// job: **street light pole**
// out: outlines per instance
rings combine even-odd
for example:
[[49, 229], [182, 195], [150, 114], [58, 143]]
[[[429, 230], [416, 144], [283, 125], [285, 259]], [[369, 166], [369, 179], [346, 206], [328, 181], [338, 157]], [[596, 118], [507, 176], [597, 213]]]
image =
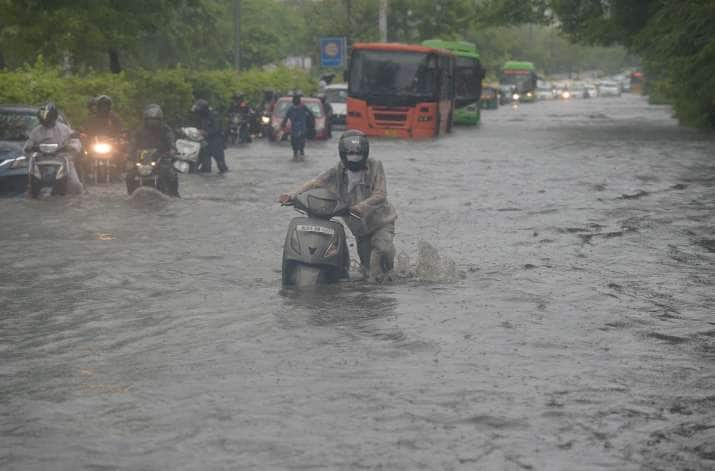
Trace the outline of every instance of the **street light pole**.
[[387, 18], [388, 0], [380, 0], [379, 7], [379, 24], [380, 42], [387, 42]]
[[240, 68], [240, 4], [240, 0], [234, 0], [234, 49], [233, 53], [234, 57], [234, 67], [237, 72]]

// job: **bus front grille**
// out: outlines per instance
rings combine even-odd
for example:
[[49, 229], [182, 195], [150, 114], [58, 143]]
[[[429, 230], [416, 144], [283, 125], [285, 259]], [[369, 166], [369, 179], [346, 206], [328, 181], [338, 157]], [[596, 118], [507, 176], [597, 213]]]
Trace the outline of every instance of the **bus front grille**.
[[395, 114], [379, 113], [375, 113], [374, 116], [375, 120], [378, 121], [400, 122], [404, 123], [407, 118], [407, 114]]

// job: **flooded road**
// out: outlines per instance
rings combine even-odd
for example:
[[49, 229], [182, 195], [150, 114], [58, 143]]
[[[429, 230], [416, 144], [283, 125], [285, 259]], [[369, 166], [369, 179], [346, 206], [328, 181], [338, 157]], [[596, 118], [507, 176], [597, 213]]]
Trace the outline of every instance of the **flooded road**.
[[[310, 145], [306, 162], [292, 163], [289, 148], [260, 142], [229, 151], [230, 174], [182, 178], [182, 200], [152, 203], [127, 200], [123, 186], [93, 187], [82, 197], [29, 201], [23, 198], [0, 198], [0, 469], [270, 469], [709, 470], [715, 463], [715, 139], [677, 126], [667, 108], [648, 106], [643, 98], [626, 95], [622, 98], [549, 102], [484, 112], [481, 129], [457, 129], [451, 137], [428, 143], [372, 141], [372, 155], [384, 161], [390, 198], [399, 213], [396, 244], [405, 276], [383, 287], [352, 282], [311, 292], [280, 292], [280, 267], [283, 238], [293, 212], [274, 203], [278, 195], [337, 162], [335, 141]], [[413, 275], [429, 246], [434, 246], [451, 268]]]

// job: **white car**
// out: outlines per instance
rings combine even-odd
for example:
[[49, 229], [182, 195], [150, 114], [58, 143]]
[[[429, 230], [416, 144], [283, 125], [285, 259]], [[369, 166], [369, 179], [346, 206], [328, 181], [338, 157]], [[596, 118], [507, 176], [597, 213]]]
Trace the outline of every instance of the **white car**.
[[621, 95], [621, 88], [619, 84], [615, 82], [608, 81], [604, 81], [599, 84], [598, 90], [601, 97], [613, 96], [620, 97]]
[[347, 84], [333, 84], [327, 86], [324, 91], [326, 98], [326, 102], [331, 105], [333, 111], [332, 124], [346, 125], [347, 107], [347, 96], [348, 88]]

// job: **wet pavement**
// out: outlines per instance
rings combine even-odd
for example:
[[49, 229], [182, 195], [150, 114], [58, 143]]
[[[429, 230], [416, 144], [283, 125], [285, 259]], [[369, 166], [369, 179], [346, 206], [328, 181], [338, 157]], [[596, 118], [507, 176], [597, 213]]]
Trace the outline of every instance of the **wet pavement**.
[[[706, 470], [715, 468], [715, 144], [714, 137], [678, 127], [666, 108], [650, 106], [640, 97], [538, 103], [484, 112], [481, 129], [457, 129], [452, 136], [432, 142], [372, 141], [373, 155], [385, 163], [390, 198], [399, 213], [396, 241], [403, 274], [395, 283], [381, 286], [351, 282], [310, 292], [280, 291], [281, 248], [292, 210], [273, 203], [278, 195], [336, 162], [335, 142], [310, 144], [306, 162], [291, 163], [289, 148], [260, 142], [229, 151], [230, 174], [182, 178], [181, 201], [128, 200], [121, 185], [92, 187], [85, 196], [30, 201], [19, 197], [0, 199], [0, 469], [273, 469]], [[442, 262], [425, 268], [431, 248], [438, 249]]]

